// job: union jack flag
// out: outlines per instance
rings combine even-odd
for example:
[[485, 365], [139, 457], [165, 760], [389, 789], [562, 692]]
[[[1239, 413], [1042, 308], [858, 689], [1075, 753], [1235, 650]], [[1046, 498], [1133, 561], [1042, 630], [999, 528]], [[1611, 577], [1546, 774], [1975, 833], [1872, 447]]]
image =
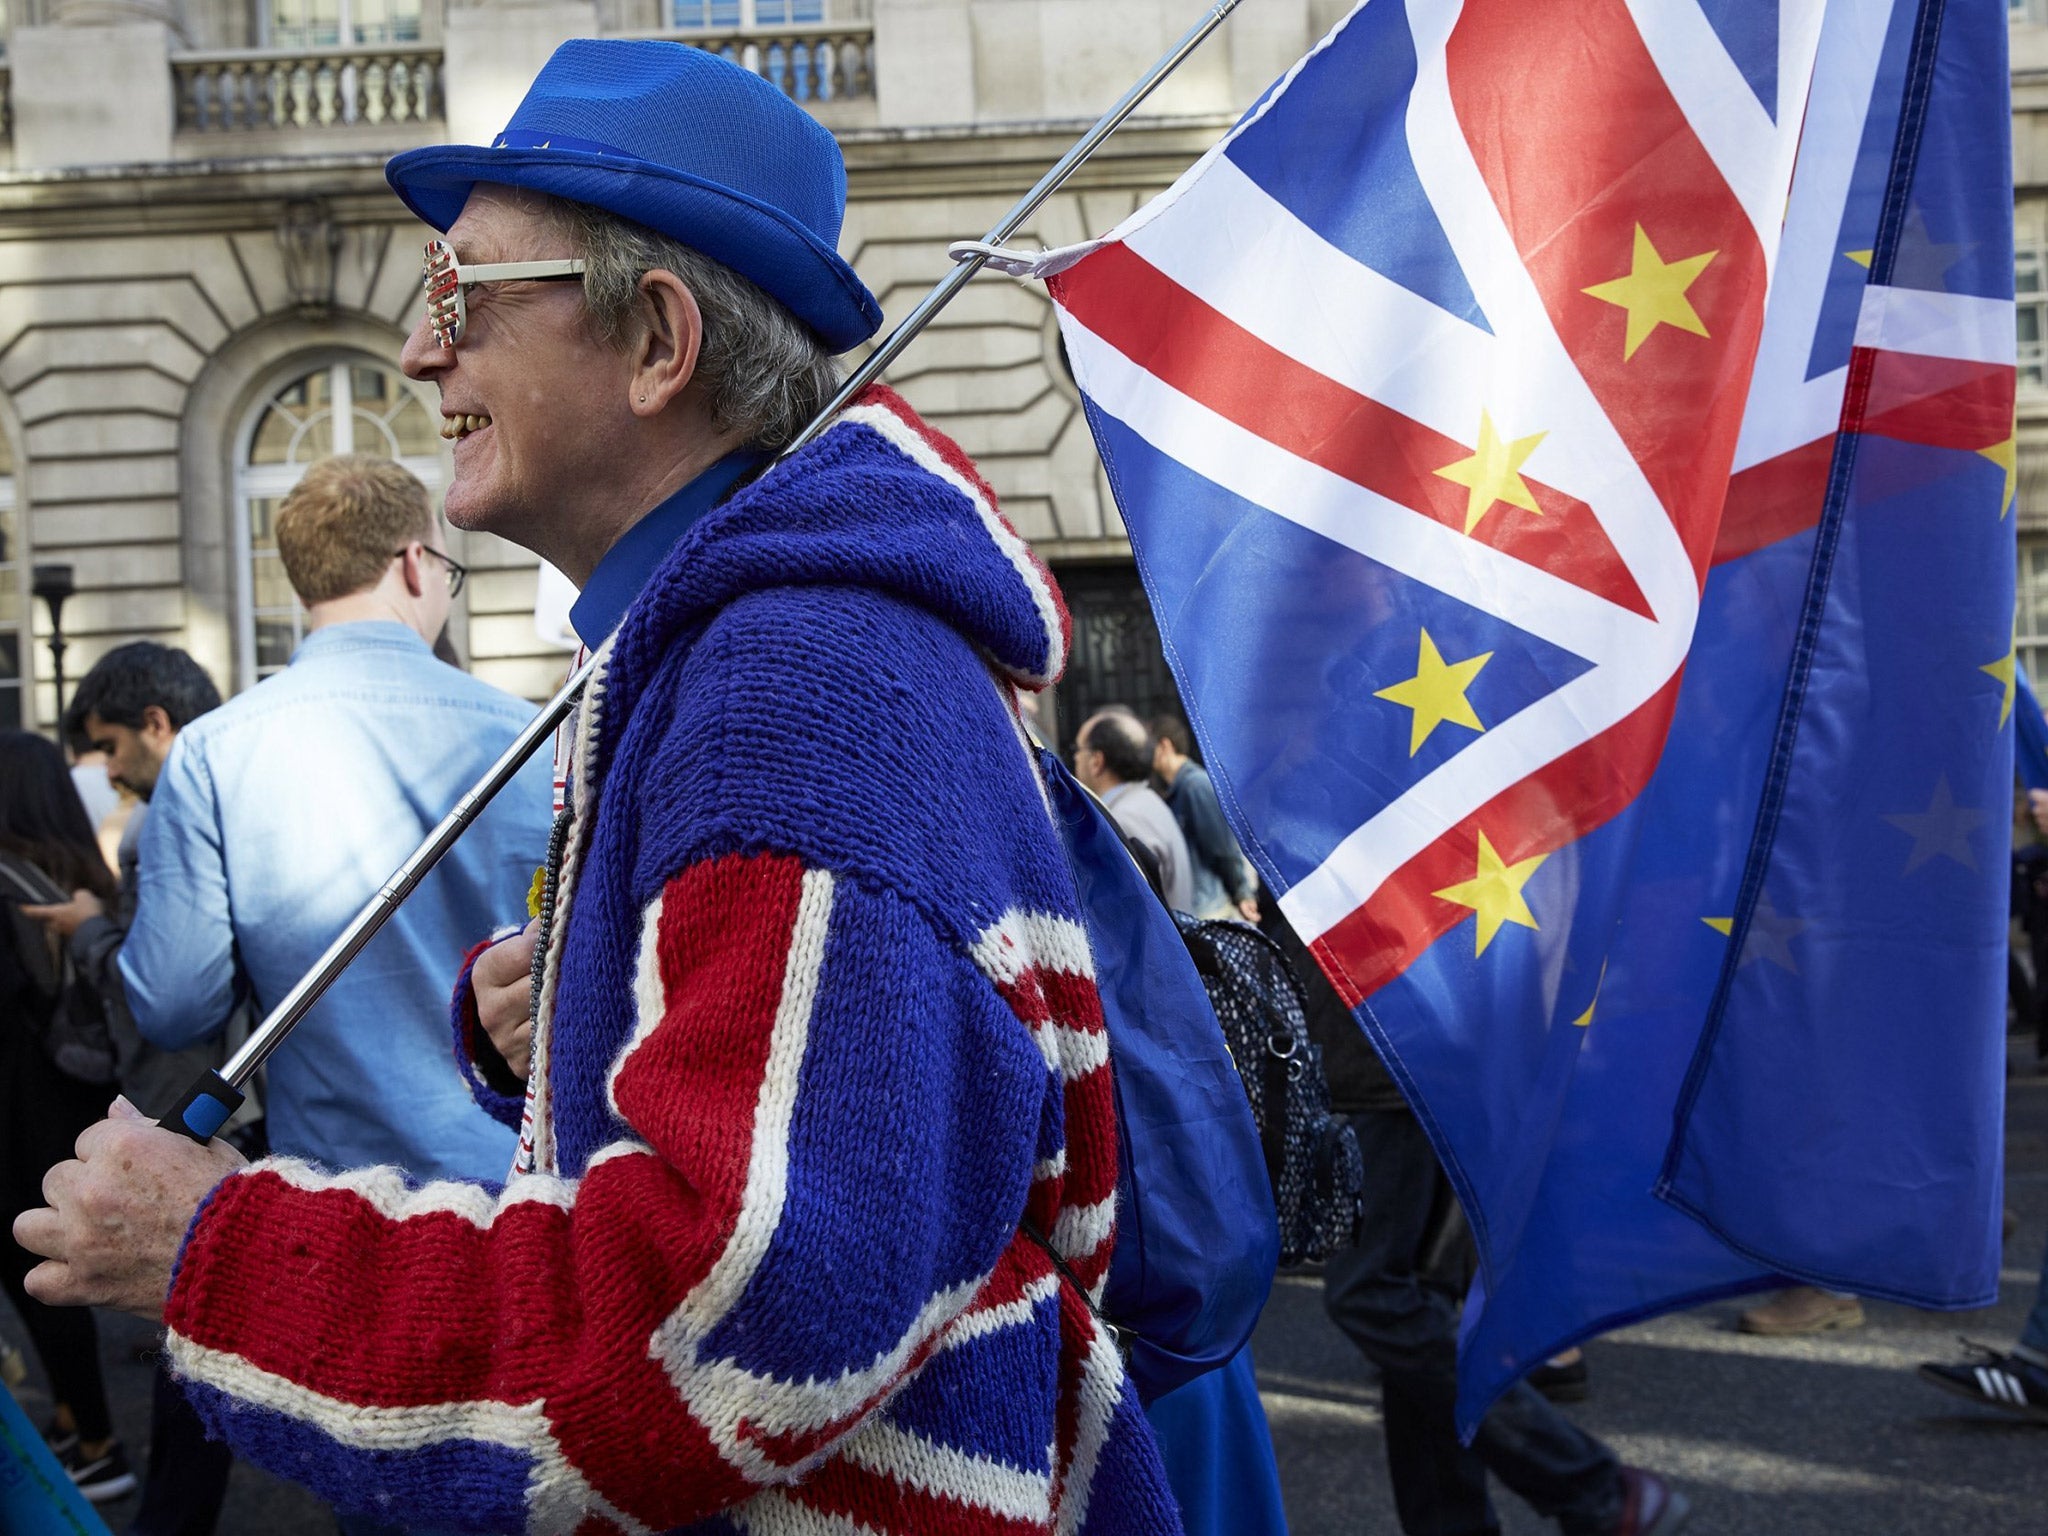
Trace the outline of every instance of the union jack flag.
[[[2002, 14], [1986, 0], [1930, 7], [1909, 0], [1374, 0], [1359, 5], [1175, 186], [1104, 238], [1042, 261], [1093, 428], [1213, 776], [1247, 849], [1423, 1116], [1473, 1221], [1488, 1298], [1468, 1336], [1467, 1414], [1566, 1338], [1674, 1303], [1799, 1273], [1855, 1278], [1840, 1220], [1800, 1245], [1783, 1211], [1696, 1187], [1731, 1166], [1688, 1117], [1720, 1092], [1747, 1018], [1766, 1006], [1813, 1018], [1813, 1052], [1851, 1001], [1838, 972], [1801, 971], [1791, 940], [1856, 946], [1868, 932], [1827, 915], [1868, 878], [1848, 857], [1783, 897], [1769, 879], [1797, 838], [1798, 797], [1873, 751], [1918, 764], [1930, 745], [1898, 734], [1935, 685], [1903, 682], [1899, 713], [1881, 725], [1847, 707], [1858, 684], [1823, 674], [1840, 645], [1856, 649], [1865, 618], [1963, 649], [2011, 629], [2014, 349]], [[1845, 613], [1835, 560], [1863, 509], [1902, 493], [1991, 510], [1970, 535], [1939, 531], [1963, 584], [1908, 613]], [[2009, 637], [1941, 682], [1993, 712], [1940, 770], [1980, 807], [2009, 765]], [[1923, 1275], [1891, 1239], [1859, 1253], [1924, 1305], [1980, 1296], [1987, 1186], [1969, 1184], [1969, 1260]], [[2004, 877], [1989, 828], [1971, 856], [1947, 985], [2002, 975], [1985, 894]], [[1973, 1136], [1997, 1126], [1975, 1053], [1954, 1097]], [[1805, 994], [1748, 999], [1759, 956], [1777, 953]], [[1896, 832], [1939, 808], [1929, 797], [1894, 806]]]

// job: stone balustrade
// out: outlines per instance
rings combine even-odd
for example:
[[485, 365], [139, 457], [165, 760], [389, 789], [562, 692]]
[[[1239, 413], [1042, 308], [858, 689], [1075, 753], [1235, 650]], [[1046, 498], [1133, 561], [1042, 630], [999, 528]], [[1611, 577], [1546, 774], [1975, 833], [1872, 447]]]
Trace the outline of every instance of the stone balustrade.
[[867, 21], [842, 21], [755, 28], [729, 32], [674, 30], [626, 34], [686, 43], [718, 54], [767, 80], [795, 100], [807, 105], [874, 97], [873, 25]]
[[359, 124], [407, 124], [438, 120], [443, 117], [441, 47], [428, 44], [390, 44], [298, 50], [235, 50], [181, 53], [171, 55], [178, 130], [187, 134], [272, 129], [324, 130]]

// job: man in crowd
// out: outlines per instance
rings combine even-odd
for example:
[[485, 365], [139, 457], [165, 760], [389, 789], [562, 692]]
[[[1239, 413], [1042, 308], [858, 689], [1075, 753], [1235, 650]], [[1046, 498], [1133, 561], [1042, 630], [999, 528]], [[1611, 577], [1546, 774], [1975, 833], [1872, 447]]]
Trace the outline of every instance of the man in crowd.
[[[170, 1048], [213, 1037], [245, 992], [265, 1009], [275, 1005], [384, 879], [531, 717], [531, 706], [438, 661], [431, 652], [461, 580], [423, 485], [390, 460], [346, 456], [315, 463], [279, 507], [275, 530], [282, 565], [307, 613], [308, 634], [288, 667], [183, 732], [159, 777], [142, 846], [141, 901], [120, 960], [130, 1004], [145, 1035]], [[474, 939], [515, 918], [548, 822], [545, 766], [536, 763], [503, 795], [266, 1066], [269, 1146], [340, 1170], [390, 1162], [419, 1177], [501, 1177], [511, 1162], [511, 1138], [475, 1106], [448, 1061], [446, 1013], [435, 1001]]]
[[67, 731], [91, 743], [109, 784], [132, 794], [141, 804], [125, 825], [118, 851], [120, 883], [112, 909], [89, 891], [76, 891], [68, 904], [23, 909], [67, 941], [74, 966], [106, 1005], [121, 1089], [132, 1104], [154, 1116], [167, 1111], [200, 1072], [220, 1064], [222, 1053], [214, 1044], [176, 1051], [162, 1051], [141, 1037], [128, 1011], [117, 960], [134, 913], [138, 883], [138, 848], [150, 801], [174, 740], [185, 727], [220, 704], [219, 692], [203, 668], [185, 651], [141, 640], [111, 649], [79, 682], [64, 716]]
[[1124, 835], [1156, 861], [1159, 893], [1170, 909], [1183, 912], [1195, 911], [1194, 881], [1188, 844], [1173, 813], [1148, 784], [1154, 754], [1151, 739], [1142, 721], [1126, 706], [1112, 705], [1087, 718], [1077, 735], [1074, 757], [1075, 777], [1101, 800]]
[[1150, 728], [1153, 740], [1152, 772], [1167, 787], [1166, 802], [1184, 836], [1190, 855], [1194, 915], [1207, 919], [1241, 918], [1256, 923], [1259, 911], [1254, 876], [1227, 822], [1207, 770], [1192, 759], [1193, 739], [1186, 721], [1175, 715], [1163, 714], [1153, 718]]
[[[530, 1032], [460, 1009], [479, 1097], [525, 1129], [511, 1183], [492, 1189], [237, 1159], [128, 1120], [96, 1126], [16, 1233], [49, 1260], [30, 1280], [47, 1299], [162, 1310], [185, 1387], [235, 1448], [358, 1508], [468, 1529], [952, 1532], [971, 1526], [1168, 1536], [1180, 1527], [1148, 1427], [1092, 1298], [1112, 1250], [1116, 1167], [1111, 1085], [1074, 885], [1017, 727], [1009, 688], [1045, 686], [1065, 662], [1058, 595], [961, 454], [885, 390], [865, 394], [810, 446], [768, 467], [834, 391], [832, 356], [873, 334], [880, 307], [836, 253], [845, 172], [832, 136], [774, 86], [701, 49], [618, 39], [564, 44], [493, 147], [412, 150], [388, 170], [403, 199], [450, 240], [429, 262], [430, 319], [406, 343], [406, 371], [437, 386], [454, 451], [449, 518], [524, 542], [582, 588], [573, 619], [597, 664], [563, 760], [568, 795], [543, 880]], [[880, 747], [859, 723], [912, 710], [947, 753]], [[341, 1014], [376, 1041], [398, 995]], [[389, 556], [411, 586], [422, 544]], [[395, 1090], [400, 1074], [380, 1060], [363, 1081]]]

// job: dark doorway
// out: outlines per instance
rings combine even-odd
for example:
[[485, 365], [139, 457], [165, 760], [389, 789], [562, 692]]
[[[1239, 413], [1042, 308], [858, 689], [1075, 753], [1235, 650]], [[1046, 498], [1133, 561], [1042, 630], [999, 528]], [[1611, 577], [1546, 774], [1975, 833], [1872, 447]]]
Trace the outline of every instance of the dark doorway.
[[1183, 713], [1174, 681], [1167, 667], [1157, 627], [1133, 562], [1065, 565], [1055, 571], [1073, 619], [1072, 655], [1055, 697], [1057, 743], [1063, 755], [1070, 754], [1078, 727], [1096, 710], [1112, 702], [1128, 705], [1145, 719], [1162, 712]]

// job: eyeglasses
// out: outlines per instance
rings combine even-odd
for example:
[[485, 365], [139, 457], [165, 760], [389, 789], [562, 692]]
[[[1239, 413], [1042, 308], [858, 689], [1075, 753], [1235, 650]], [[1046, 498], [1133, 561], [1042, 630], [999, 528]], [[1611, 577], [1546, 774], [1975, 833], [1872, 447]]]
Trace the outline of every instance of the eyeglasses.
[[548, 260], [462, 265], [447, 241], [436, 239], [426, 243], [423, 276], [428, 324], [438, 344], [452, 351], [466, 332], [466, 292], [485, 282], [581, 280], [587, 266], [583, 260]]
[[[420, 547], [423, 553], [432, 556], [444, 564], [449, 596], [453, 598], [460, 594], [465, 584], [469, 569], [444, 552], [422, 543]], [[408, 545], [393, 553], [393, 558], [403, 557], [412, 546]]]

